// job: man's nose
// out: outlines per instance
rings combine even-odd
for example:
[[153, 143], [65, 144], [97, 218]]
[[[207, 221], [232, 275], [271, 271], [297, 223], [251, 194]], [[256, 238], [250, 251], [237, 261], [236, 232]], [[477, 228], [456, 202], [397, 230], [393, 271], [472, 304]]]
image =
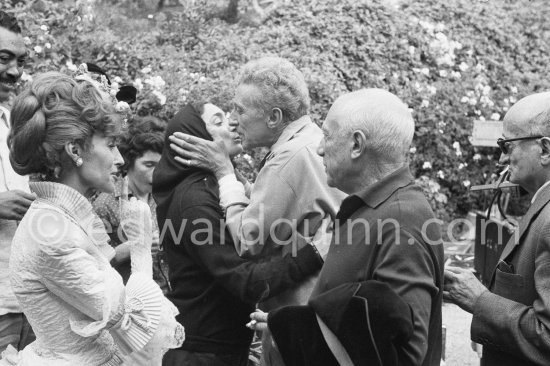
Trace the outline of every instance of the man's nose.
[[236, 128], [238, 125], [239, 124], [237, 119], [235, 111], [232, 111], [229, 117], [229, 121], [228, 122], [230, 127]]
[[322, 157], [324, 156], [324, 138], [319, 144], [317, 150], [317, 154]]
[[509, 155], [507, 154], [501, 153], [501, 155], [499, 159], [499, 165], [509, 165], [510, 161]]
[[16, 60], [12, 60], [14, 61], [10, 62], [9, 67], [6, 71], [6, 74], [10, 77], [15, 81], [19, 79], [21, 75], [21, 71], [17, 66], [17, 62]]

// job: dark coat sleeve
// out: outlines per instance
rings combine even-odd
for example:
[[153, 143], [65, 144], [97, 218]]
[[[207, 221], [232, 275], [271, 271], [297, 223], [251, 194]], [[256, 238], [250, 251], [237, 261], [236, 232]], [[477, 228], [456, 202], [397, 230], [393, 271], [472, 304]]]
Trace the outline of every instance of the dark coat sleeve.
[[221, 286], [245, 302], [252, 304], [276, 295], [287, 289], [294, 287], [304, 279], [320, 270], [323, 263], [321, 258], [312, 246], [308, 245], [298, 251], [297, 256], [293, 257], [290, 253], [284, 257], [268, 257], [253, 261], [242, 259], [237, 254], [230, 235], [224, 225], [223, 217], [218, 209], [204, 205], [196, 205], [188, 208], [181, 212], [181, 224], [185, 225], [181, 245], [185, 245], [185, 249], [195, 262], [214, 278]]

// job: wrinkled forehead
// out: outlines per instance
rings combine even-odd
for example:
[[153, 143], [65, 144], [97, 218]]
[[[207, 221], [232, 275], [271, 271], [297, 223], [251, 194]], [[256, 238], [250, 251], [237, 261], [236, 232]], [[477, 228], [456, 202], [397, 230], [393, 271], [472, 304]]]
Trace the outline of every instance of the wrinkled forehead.
[[26, 54], [27, 52], [23, 39], [20, 35], [10, 31], [4, 28], [0, 27], [0, 52], [8, 52], [18, 57]]

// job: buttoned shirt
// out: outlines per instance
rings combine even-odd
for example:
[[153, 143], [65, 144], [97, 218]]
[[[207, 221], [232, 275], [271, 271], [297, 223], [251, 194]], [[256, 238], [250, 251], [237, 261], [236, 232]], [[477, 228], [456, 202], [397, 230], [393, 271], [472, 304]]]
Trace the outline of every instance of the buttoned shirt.
[[[12, 239], [17, 227], [17, 222], [13, 220], [6, 220], [0, 219], [0, 315], [8, 313], [17, 313], [21, 312], [19, 305], [11, 289], [9, 277], [9, 261], [11, 250]], [[16, 189], [29, 192], [28, 183], [28, 178], [19, 175], [14, 172], [9, 161], [9, 149], [7, 143], [7, 139], [9, 135], [10, 123], [9, 124], [10, 116], [9, 111], [0, 105], [0, 192], [4, 192]]]

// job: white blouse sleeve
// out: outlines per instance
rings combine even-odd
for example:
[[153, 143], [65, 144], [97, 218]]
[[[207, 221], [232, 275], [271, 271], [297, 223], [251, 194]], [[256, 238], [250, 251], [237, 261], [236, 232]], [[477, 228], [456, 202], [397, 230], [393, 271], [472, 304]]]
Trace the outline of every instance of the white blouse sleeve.
[[86, 237], [76, 238], [70, 234], [72, 241], [67, 238], [57, 243], [45, 243], [40, 245], [39, 264], [43, 283], [50, 291], [81, 312], [81, 316], [69, 319], [72, 330], [77, 334], [84, 337], [94, 336], [104, 329], [109, 329], [123, 353], [129, 353], [143, 348], [157, 331], [161, 314], [163, 296], [160, 289], [151, 278], [141, 273], [132, 274], [125, 288], [120, 276], [109, 264], [96, 247], [92, 245], [77, 246], [78, 239], [86, 241]]

